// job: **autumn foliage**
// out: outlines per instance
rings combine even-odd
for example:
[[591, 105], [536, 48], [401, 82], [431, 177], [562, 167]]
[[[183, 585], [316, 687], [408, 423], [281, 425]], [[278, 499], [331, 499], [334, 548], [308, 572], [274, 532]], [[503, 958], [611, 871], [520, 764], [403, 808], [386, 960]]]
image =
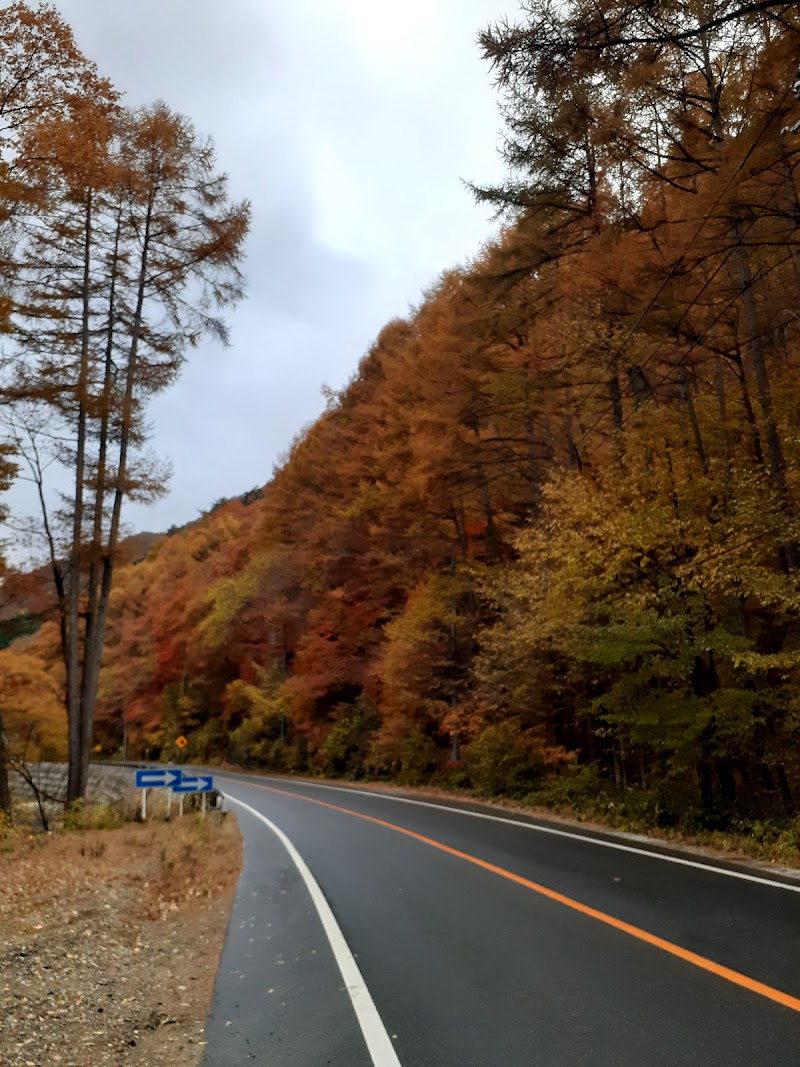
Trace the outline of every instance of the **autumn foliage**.
[[[327, 410], [296, 440], [264, 489], [219, 504], [198, 521], [163, 538], [142, 561], [119, 571], [109, 605], [106, 660], [98, 684], [98, 737], [108, 753], [120, 749], [123, 718], [137, 754], [172, 758], [178, 733], [189, 737], [188, 760], [225, 759], [277, 770], [436, 783], [626, 809], [653, 822], [716, 826], [749, 819], [790, 820], [800, 793], [800, 327], [799, 107], [793, 88], [800, 48], [800, 19], [787, 5], [573, 3], [527, 3], [519, 24], [493, 27], [481, 38], [504, 100], [508, 183], [475, 192], [501, 212], [503, 230], [473, 263], [442, 275], [409, 317], [386, 325], [344, 390], [327, 394]], [[42, 631], [40, 655], [52, 658], [54, 641]]]
[[[0, 326], [8, 336], [0, 367], [1, 460], [11, 447], [37, 492], [41, 513], [28, 534], [49, 565], [58, 616], [58, 634], [68, 728], [68, 804], [85, 795], [109, 599], [119, 550], [124, 502], [153, 500], [164, 491], [169, 466], [146, 451], [148, 399], [174, 382], [189, 352], [207, 334], [224, 343], [228, 334], [221, 313], [244, 295], [239, 264], [249, 221], [249, 205], [230, 201], [225, 174], [218, 173], [212, 144], [198, 135], [190, 121], [162, 103], [130, 109], [76, 47], [70, 30], [52, 6], [14, 3], [0, 11], [0, 277]], [[56, 506], [47, 471], [62, 469], [61, 506]]]

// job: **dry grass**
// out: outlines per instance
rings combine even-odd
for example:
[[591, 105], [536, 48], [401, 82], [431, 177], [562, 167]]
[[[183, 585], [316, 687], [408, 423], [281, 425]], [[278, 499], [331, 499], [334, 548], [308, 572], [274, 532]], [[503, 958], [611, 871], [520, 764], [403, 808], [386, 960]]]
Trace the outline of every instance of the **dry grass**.
[[4, 1067], [66, 1065], [70, 1067], [116, 1067], [125, 1063], [154, 1067], [196, 1067], [203, 1053], [203, 1029], [241, 861], [241, 843], [234, 819], [212, 812], [206, 820], [192, 814], [168, 823], [127, 824], [116, 830], [79, 830], [65, 834], [7, 836], [0, 846], [0, 1014], [0, 1063]]

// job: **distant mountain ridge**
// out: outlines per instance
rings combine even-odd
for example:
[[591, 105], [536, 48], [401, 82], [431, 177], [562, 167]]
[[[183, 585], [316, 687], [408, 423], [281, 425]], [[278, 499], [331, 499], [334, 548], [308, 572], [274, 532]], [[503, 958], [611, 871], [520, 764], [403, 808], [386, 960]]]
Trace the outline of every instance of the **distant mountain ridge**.
[[[29, 571], [10, 569], [4, 574], [0, 586], [0, 648], [2, 644], [2, 624], [22, 616], [43, 617], [55, 608], [55, 600], [52, 573], [49, 563]], [[120, 545], [120, 564], [124, 566], [138, 563], [165, 534], [152, 532], [138, 532], [123, 540]]]

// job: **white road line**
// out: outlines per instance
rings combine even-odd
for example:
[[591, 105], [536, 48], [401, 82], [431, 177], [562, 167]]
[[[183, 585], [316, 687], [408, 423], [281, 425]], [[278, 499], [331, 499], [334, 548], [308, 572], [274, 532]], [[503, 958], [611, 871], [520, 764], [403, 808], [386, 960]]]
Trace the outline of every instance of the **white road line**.
[[313, 901], [347, 990], [374, 1067], [401, 1067], [399, 1059], [356, 962], [326, 898], [311, 871], [288, 837], [270, 820], [251, 806], [224, 792], [226, 798], [249, 812], [265, 824], [278, 838], [286, 849], [303, 880]]
[[524, 821], [427, 802], [378, 792], [334, 786], [320, 783], [279, 779], [270, 779], [264, 776], [264, 780], [341, 792], [354, 796], [367, 796], [471, 817], [505, 824], [535, 832], [568, 839], [678, 865], [800, 894], [800, 884], [795, 885], [695, 861], [651, 851], [645, 848], [629, 845]]

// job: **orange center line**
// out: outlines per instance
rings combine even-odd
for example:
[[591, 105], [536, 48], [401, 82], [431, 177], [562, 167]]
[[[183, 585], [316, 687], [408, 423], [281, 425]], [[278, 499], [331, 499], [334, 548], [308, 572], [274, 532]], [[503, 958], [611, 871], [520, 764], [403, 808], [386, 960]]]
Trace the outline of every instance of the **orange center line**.
[[658, 936], [501, 867], [421, 834], [385, 820], [300, 794], [255, 783], [247, 783], [259, 789], [314, 804], [367, 821], [411, 838], [517, 884], [546, 898], [615, 929], [729, 982], [792, 1010], [800, 1014], [800, 999], [717, 963]]

